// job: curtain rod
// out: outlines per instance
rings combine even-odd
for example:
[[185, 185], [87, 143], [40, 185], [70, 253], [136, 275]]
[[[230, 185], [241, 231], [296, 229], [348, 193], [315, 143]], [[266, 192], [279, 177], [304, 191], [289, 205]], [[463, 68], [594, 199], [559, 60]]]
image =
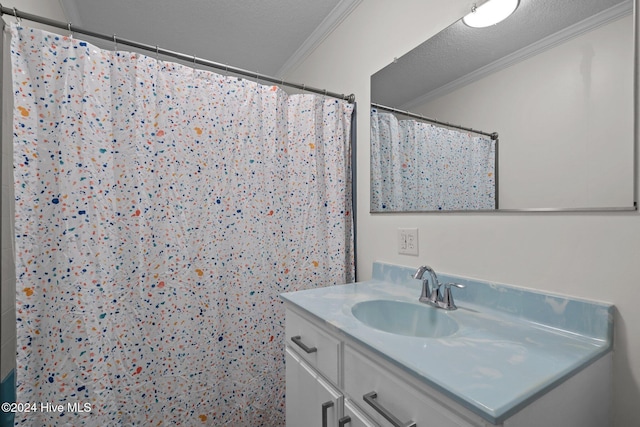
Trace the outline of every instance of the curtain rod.
[[372, 107], [387, 111], [404, 115], [409, 117], [423, 120], [432, 123], [445, 126], [478, 134], [487, 136], [494, 140], [498, 140], [498, 132], [489, 133], [470, 128], [465, 127], [441, 121], [417, 114], [376, 103], [371, 103]]
[[355, 103], [355, 94], [346, 95], [315, 88], [301, 84], [289, 82], [273, 77], [218, 63], [191, 55], [181, 53], [134, 41], [116, 37], [116, 34], [108, 35], [77, 27], [73, 27], [71, 23], [66, 23], [36, 15], [19, 11], [15, 8], [11, 8], [5, 7], [0, 4], [0, 15], [10, 15], [19, 20], [23, 19], [62, 29], [67, 30], [71, 33], [78, 33], [104, 40], [112, 41], [116, 44], [121, 44], [167, 56], [205, 66], [241, 75], [247, 77], [294, 88], [323, 95], [345, 100], [351, 103]]

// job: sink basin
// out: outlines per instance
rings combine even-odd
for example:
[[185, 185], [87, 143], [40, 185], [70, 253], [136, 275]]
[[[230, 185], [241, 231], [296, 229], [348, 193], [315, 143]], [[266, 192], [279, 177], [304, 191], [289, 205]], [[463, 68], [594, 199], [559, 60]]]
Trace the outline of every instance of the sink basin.
[[352, 313], [361, 322], [372, 328], [390, 333], [408, 336], [434, 338], [446, 337], [455, 333], [459, 329], [456, 321], [450, 318], [447, 312], [430, 306], [390, 300], [371, 300], [357, 303], [352, 307]]

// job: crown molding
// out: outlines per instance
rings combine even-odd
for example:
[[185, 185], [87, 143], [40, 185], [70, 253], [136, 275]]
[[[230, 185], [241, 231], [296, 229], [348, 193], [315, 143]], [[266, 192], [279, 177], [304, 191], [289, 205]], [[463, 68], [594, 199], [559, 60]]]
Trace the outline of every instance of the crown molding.
[[528, 46], [491, 63], [402, 105], [399, 109], [412, 110], [459, 88], [479, 80], [491, 74], [534, 56], [578, 36], [630, 14], [633, 9], [633, 1], [621, 3], [544, 38]]
[[277, 72], [275, 76], [280, 77], [284, 76], [289, 72], [293, 70], [301, 64], [353, 11], [363, 0], [341, 0], [313, 32], [289, 58]]

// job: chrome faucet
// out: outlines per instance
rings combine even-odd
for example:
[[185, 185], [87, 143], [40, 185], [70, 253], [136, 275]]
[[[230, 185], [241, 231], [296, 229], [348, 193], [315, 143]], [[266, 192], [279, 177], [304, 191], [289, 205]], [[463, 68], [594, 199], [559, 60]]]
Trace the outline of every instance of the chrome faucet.
[[[422, 280], [422, 290], [418, 301], [428, 304], [437, 308], [441, 308], [447, 310], [454, 310], [458, 307], [455, 305], [451, 291], [451, 287], [464, 288], [465, 285], [454, 283], [449, 283], [442, 285], [439, 282], [435, 272], [430, 266], [422, 266], [417, 269], [413, 276], [414, 279]], [[423, 277], [425, 272], [429, 272], [431, 283], [430, 283], [428, 278]], [[444, 295], [440, 293], [440, 288], [444, 285]]]
[[[438, 281], [437, 276], [435, 272], [431, 267], [427, 266], [422, 266], [418, 268], [413, 277], [415, 279], [422, 280], [422, 291], [420, 296], [419, 301], [425, 303], [432, 305], [439, 300], [439, 289], [440, 285]], [[429, 273], [431, 280], [431, 286], [429, 283], [429, 279], [423, 277], [425, 272]]]

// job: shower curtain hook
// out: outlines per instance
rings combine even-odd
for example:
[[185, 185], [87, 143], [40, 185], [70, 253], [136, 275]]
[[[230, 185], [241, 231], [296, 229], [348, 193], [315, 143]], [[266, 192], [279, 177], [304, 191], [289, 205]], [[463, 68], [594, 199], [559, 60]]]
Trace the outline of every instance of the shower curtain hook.
[[22, 24], [22, 20], [20, 16], [18, 15], [18, 11], [16, 7], [13, 7], [14, 15], [14, 16], [16, 19], [17, 23], [21, 25]]
[[73, 36], [72, 25], [70, 21], [67, 25], [67, 27], [69, 32], [69, 36], [72, 40], [73, 38]]
[[156, 61], [159, 61], [159, 48], [157, 44], [156, 47]]
[[118, 52], [118, 48], [116, 35], [114, 32], [113, 37], [114, 47], [114, 51]]

